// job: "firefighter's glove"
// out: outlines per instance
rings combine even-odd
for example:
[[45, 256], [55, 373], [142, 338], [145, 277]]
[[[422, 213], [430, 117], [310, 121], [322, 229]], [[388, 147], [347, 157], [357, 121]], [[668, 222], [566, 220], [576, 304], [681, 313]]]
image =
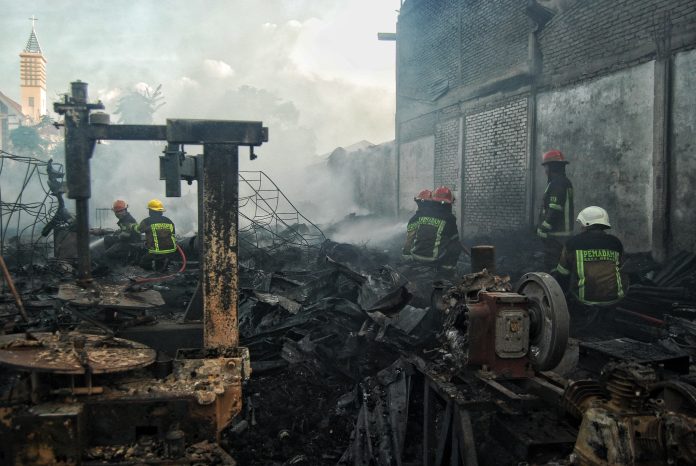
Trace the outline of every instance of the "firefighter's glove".
[[551, 229], [551, 225], [546, 221], [543, 221], [537, 230], [537, 235], [542, 238], [546, 238], [548, 237], [548, 233]]

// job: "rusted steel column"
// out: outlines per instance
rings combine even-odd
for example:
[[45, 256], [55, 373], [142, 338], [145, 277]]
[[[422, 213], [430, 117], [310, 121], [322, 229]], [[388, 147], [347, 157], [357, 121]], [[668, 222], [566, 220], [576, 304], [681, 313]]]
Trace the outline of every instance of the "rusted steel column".
[[203, 218], [199, 230], [201, 238], [203, 276], [202, 281], [204, 333], [204, 347], [209, 348], [237, 347], [238, 343], [237, 312], [238, 298], [238, 246], [237, 242], [238, 226], [238, 146], [233, 144], [205, 144], [203, 162], [204, 195], [202, 204]]

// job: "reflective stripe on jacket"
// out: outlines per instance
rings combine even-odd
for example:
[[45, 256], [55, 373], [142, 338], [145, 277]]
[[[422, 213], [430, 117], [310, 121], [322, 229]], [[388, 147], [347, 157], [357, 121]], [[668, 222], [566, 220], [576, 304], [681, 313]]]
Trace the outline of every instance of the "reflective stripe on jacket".
[[569, 179], [563, 174], [552, 174], [549, 179], [544, 195], [539, 220], [537, 232], [539, 236], [544, 237], [554, 236], [563, 237], [572, 236], [574, 217], [573, 192], [572, 184]]
[[620, 301], [624, 296], [624, 290], [620, 270], [623, 254], [623, 247], [619, 239], [598, 229], [590, 229], [570, 238], [566, 243], [556, 270], [562, 275], [568, 276], [570, 280], [569, 286], [572, 294], [581, 302], [587, 304], [610, 304]]
[[145, 234], [146, 240], [146, 246], [150, 254], [168, 254], [176, 251], [175, 228], [174, 224], [171, 220], [164, 216], [159, 212], [151, 212], [150, 216], [145, 219], [133, 229], [136, 231]]
[[451, 206], [432, 202], [420, 208], [416, 214], [410, 220], [407, 227], [407, 235], [402, 254], [406, 257], [421, 262], [436, 263], [443, 266], [455, 266], [461, 250], [456, 222], [456, 218], [451, 211]]

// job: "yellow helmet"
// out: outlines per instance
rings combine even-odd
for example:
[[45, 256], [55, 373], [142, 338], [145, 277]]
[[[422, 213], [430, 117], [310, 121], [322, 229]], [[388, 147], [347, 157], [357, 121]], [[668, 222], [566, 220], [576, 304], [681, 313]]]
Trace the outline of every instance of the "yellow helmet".
[[148, 202], [147, 208], [150, 210], [162, 212], [166, 211], [165, 210], [165, 209], [162, 202], [158, 199], [153, 199]]

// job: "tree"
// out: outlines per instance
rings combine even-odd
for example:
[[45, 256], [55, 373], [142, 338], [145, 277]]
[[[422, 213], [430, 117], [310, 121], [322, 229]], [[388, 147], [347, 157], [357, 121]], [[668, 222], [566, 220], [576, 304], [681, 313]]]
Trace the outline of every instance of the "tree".
[[144, 91], [134, 90], [120, 98], [118, 102], [116, 111], [114, 113], [119, 115], [118, 123], [123, 124], [152, 124], [154, 119], [153, 116], [155, 112], [165, 104], [161, 90], [161, 83], [154, 91], [150, 91], [149, 85]]
[[24, 155], [41, 156], [45, 154], [46, 146], [46, 142], [39, 133], [36, 127], [32, 126], [20, 126], [10, 131], [10, 138], [14, 151]]

